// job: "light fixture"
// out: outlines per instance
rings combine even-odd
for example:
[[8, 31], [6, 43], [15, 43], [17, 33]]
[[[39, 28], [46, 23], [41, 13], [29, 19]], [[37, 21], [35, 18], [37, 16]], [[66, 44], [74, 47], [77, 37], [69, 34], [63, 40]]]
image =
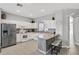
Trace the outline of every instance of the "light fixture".
[[55, 17], [52, 17], [52, 20], [55, 20]]
[[41, 9], [41, 12], [45, 12], [45, 9]]

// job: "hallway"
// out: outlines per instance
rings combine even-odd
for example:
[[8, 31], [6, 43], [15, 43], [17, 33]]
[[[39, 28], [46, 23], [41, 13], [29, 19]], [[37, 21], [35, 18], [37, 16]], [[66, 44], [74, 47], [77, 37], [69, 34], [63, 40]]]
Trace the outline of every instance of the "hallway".
[[79, 56], [78, 48], [79, 50], [79, 46], [77, 46], [74, 44], [74, 40], [73, 31], [73, 20], [74, 20], [72, 16], [70, 18], [70, 46], [69, 51], [69, 55], [77, 55], [78, 54]]

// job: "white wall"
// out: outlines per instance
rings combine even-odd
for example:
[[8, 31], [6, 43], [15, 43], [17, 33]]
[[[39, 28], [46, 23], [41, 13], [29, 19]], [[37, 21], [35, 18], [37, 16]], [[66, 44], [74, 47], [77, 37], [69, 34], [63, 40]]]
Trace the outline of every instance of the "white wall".
[[65, 47], [69, 47], [70, 42], [69, 44], [70, 38], [69, 40], [70, 37], [69, 36], [70, 32], [69, 27], [69, 22], [70, 18], [69, 18], [72, 14], [75, 18], [76, 16], [75, 17], [76, 13], [74, 16], [75, 11], [78, 11], [74, 9], [67, 9], [65, 10], [61, 10], [57, 12], [56, 12], [55, 16], [56, 14], [56, 27], [57, 33], [61, 35], [61, 38], [63, 42], [63, 46]]
[[60, 35], [60, 39], [62, 39], [62, 43], [63, 47], [69, 47], [69, 25], [68, 21], [69, 23], [68, 19], [69, 20], [67, 16], [65, 14], [64, 10], [60, 10], [55, 12], [56, 24], [56, 33]]
[[26, 28], [37, 28], [36, 24], [37, 23], [33, 24], [29, 22], [33, 19], [24, 17], [11, 14], [7, 13], [6, 19], [2, 20], [2, 23], [9, 23], [16, 24], [16, 27], [19, 27], [24, 26]]
[[[6, 19], [1, 20], [2, 21], [2, 23], [16, 24], [16, 28], [25, 28], [28, 29], [28, 28], [37, 28], [37, 24], [36, 23], [30, 23], [30, 22], [32, 19], [29, 18], [26, 18], [26, 17], [21, 17], [21, 16], [13, 15], [13, 14], [9, 14], [9, 12], [6, 17]], [[16, 34], [16, 38], [17, 39], [16, 42], [23, 42], [32, 39], [31, 37], [32, 37], [32, 34], [30, 35], [29, 33], [23, 33], [23, 30], [22, 33], [18, 33], [18, 34]], [[23, 35], [27, 35], [27, 38], [24, 39], [23, 37]], [[36, 34], [33, 34], [33, 36], [35, 37], [34, 35], [36, 35]], [[23, 34], [22, 33], [23, 33]]]
[[63, 46], [70, 48], [69, 47], [70, 43], [68, 42], [70, 41], [69, 36], [70, 35], [69, 24], [70, 16], [64, 12], [68, 12], [64, 10], [63, 13], [63, 31], [62, 29], [63, 33]]
[[58, 11], [55, 13], [56, 17], [56, 26], [57, 34], [60, 34], [61, 36], [61, 40], [62, 38], [63, 43], [62, 43], [64, 47], [69, 47], [69, 43], [70, 45], [69, 40], [70, 42], [69, 36], [70, 32], [69, 31], [69, 23], [70, 17], [69, 19], [70, 15], [74, 12], [74, 10], [70, 10], [68, 9], [66, 10], [62, 10]]
[[[1, 23], [1, 9], [0, 9], [0, 23]], [[1, 36], [0, 36], [0, 48], [1, 48]], [[0, 31], [0, 33], [2, 32]], [[0, 30], [1, 30], [1, 27]], [[1, 49], [0, 49], [1, 52]], [[1, 35], [1, 34], [0, 35]]]
[[[69, 22], [70, 20], [70, 16], [74, 17], [74, 18], [79, 16], [79, 9], [65, 9], [67, 10], [63, 10], [63, 31], [62, 29], [63, 33], [63, 45], [67, 47], [71, 46], [70, 45], [70, 34], [69, 36], [70, 32]], [[74, 29], [76, 29], [75, 27]], [[76, 34], [75, 35], [76, 37]]]
[[0, 23], [1, 21], [1, 8], [0, 10]]
[[[68, 20], [69, 20], [67, 16], [67, 19], [65, 14], [64, 16], [65, 12], [63, 10], [59, 10], [55, 12], [53, 13], [55, 14], [46, 16], [39, 18], [36, 19], [38, 20], [45, 21], [45, 24], [49, 27], [47, 28], [51, 27], [50, 23], [53, 25], [54, 25], [54, 27], [52, 26], [54, 28], [56, 28], [56, 34], [59, 34], [60, 36], [60, 40], [61, 38], [63, 42], [63, 46], [69, 46], [69, 40], [68, 42], [69, 38], [69, 34], [68, 31], [69, 33]], [[53, 22], [51, 22], [51, 20], [53, 16], [54, 16], [56, 20], [55, 20], [54, 24]], [[65, 18], [66, 18], [66, 19], [65, 20]]]
[[[63, 13], [61, 9], [60, 11], [58, 11], [53, 14], [42, 17], [38, 18], [35, 18], [38, 20], [44, 22], [47, 28], [56, 28], [56, 33], [61, 35], [62, 37], [63, 35], [62, 33], [63, 29], [62, 31], [63, 25]], [[55, 18], [55, 20], [52, 20], [53, 15]]]
[[78, 45], [79, 45], [79, 17], [75, 17], [77, 18], [74, 18], [73, 23], [73, 30], [74, 32], [73, 31], [74, 35], [74, 43]]
[[12, 24], [16, 24], [16, 28], [21, 28], [23, 26], [25, 28], [37, 28], [37, 27], [36, 23], [32, 24], [33, 23], [23, 21], [13, 20], [2, 20], [2, 23], [7, 23]]
[[36, 19], [38, 23], [41, 22], [43, 22], [45, 26], [44, 29], [46, 32], [49, 28], [54, 29], [56, 28], [56, 21], [54, 20], [52, 20], [53, 14], [49, 15], [47, 15], [39, 18], [35, 18], [35, 21]]
[[55, 24], [56, 26], [56, 21], [54, 20], [42, 20], [40, 21], [44, 22], [46, 28], [56, 28], [56, 27]]
[[56, 33], [60, 35], [62, 40], [63, 32], [63, 11], [61, 10], [56, 12], [55, 12], [56, 24]]

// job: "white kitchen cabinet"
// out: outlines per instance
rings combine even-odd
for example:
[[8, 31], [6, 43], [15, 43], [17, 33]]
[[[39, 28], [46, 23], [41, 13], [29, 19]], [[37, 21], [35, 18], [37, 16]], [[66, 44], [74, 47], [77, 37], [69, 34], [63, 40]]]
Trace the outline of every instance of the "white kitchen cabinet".
[[[27, 32], [29, 33], [21, 34], [17, 34], [16, 38], [17, 36], [17, 40], [15, 41], [19, 42], [22, 42], [30, 40], [34, 39], [32, 40], [37, 40], [37, 35], [39, 34], [32, 32]], [[27, 35], [27, 37], [25, 38], [23, 38], [23, 35]]]
[[23, 35], [27, 35], [28, 36], [27, 34], [17, 34], [16, 38], [17, 37], [16, 43], [17, 42], [23, 42], [29, 40], [27, 36], [27, 38], [23, 38]]

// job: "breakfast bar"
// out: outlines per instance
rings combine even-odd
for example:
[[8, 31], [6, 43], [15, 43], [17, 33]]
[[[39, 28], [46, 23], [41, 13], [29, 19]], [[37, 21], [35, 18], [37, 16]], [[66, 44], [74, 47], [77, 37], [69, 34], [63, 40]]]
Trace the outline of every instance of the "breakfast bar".
[[58, 35], [52, 34], [54, 33], [50, 33], [46, 32], [48, 33], [44, 32], [46, 33], [39, 33], [38, 38], [38, 51], [39, 51], [44, 54], [48, 54], [51, 50], [51, 43], [55, 41], [57, 38], [58, 40]]

